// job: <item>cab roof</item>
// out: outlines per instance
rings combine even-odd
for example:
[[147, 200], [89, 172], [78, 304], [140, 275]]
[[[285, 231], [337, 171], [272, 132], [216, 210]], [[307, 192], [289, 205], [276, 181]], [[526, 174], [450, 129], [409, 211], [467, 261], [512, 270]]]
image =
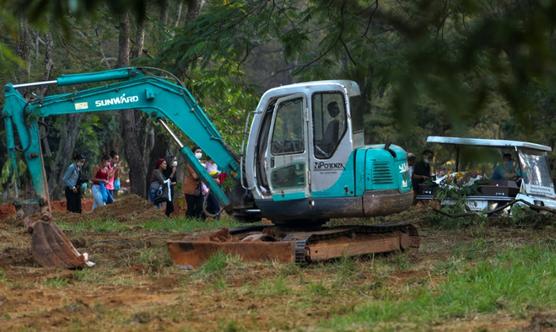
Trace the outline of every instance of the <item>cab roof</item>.
[[552, 148], [548, 146], [535, 143], [520, 141], [510, 140], [492, 139], [470, 138], [455, 137], [437, 136], [427, 136], [427, 143], [449, 144], [454, 145], [458, 145], [479, 146], [483, 147], [504, 148], [523, 148], [536, 150], [550, 152], [552, 151]]
[[326, 85], [341, 85], [347, 90], [348, 96], [353, 97], [351, 96], [356, 96], [360, 95], [360, 89], [358, 85], [355, 81], [347, 80], [324, 80], [320, 81], [313, 81], [296, 83], [273, 88], [266, 92], [276, 92], [282, 90], [286, 90], [300, 88], [305, 87], [305, 88], [321, 86]]

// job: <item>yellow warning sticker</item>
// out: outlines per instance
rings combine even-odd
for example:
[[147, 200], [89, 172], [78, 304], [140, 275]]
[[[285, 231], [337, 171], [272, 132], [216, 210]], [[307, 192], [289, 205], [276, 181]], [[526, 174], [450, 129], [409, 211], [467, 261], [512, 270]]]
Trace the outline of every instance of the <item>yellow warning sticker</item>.
[[75, 103], [74, 106], [75, 106], [75, 110], [83, 110], [88, 109], [88, 102], [82, 102], [78, 103]]

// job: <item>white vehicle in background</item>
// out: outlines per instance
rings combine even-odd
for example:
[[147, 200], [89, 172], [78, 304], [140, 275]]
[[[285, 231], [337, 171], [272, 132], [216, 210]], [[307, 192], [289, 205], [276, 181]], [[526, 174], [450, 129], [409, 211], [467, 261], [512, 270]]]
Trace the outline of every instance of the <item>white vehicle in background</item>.
[[[469, 187], [458, 188], [463, 195], [467, 209], [476, 212], [486, 212], [493, 211], [505, 206], [516, 204], [556, 209], [556, 195], [548, 161], [548, 152], [552, 151], [552, 147], [534, 143], [510, 140], [430, 136], [426, 139], [428, 144], [441, 144], [448, 149], [448, 158], [451, 162], [453, 168], [445, 174], [441, 174], [442, 167], [438, 167], [435, 181], [421, 184], [414, 188], [417, 200], [427, 200], [438, 199], [438, 194], [448, 186], [454, 186], [455, 181], [445, 181], [445, 179], [467, 176], [460, 185]], [[489, 172], [493, 170], [495, 166], [501, 162], [503, 154], [511, 154], [514, 162], [516, 176], [510, 179], [494, 180]], [[441, 201], [442, 205], [451, 205], [456, 204], [454, 198], [442, 197]]]

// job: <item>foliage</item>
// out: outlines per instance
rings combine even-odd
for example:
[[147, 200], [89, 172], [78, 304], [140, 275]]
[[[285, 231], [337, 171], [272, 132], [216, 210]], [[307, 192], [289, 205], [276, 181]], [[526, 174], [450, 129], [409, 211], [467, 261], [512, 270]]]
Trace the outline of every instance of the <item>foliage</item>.
[[200, 101], [208, 115], [222, 135], [226, 143], [235, 151], [240, 151], [241, 145], [244, 138], [243, 131], [245, 122], [249, 113], [255, 110], [258, 101], [258, 97], [255, 93], [253, 88], [245, 81], [244, 74], [237, 63], [224, 63], [220, 60], [220, 64], [216, 63], [206, 68], [195, 68], [190, 74], [187, 83], [193, 95], [197, 97]]
[[[51, 77], [64, 73], [101, 70], [115, 66], [118, 55], [119, 20], [124, 13], [131, 13], [131, 49], [139, 44], [144, 32], [144, 48], [132, 57], [132, 64], [161, 66], [177, 75], [198, 99], [233, 150], [240, 151], [245, 121], [263, 91], [270, 86], [296, 81], [341, 78], [356, 80], [360, 86], [366, 109], [365, 126], [367, 143], [394, 142], [412, 151], [422, 149], [426, 135], [464, 135], [497, 138], [524, 139], [554, 146], [556, 126], [554, 64], [556, 53], [552, 31], [556, 24], [556, 1], [520, 0], [412, 1], [282, 0], [268, 1], [246, 0], [206, 0], [198, 18], [185, 21], [185, 7], [195, 1], [138, 0], [92, 1], [32, 0], [0, 0], [0, 27], [7, 32], [0, 37], [0, 77], [7, 82], [45, 80], [47, 55], [55, 61]], [[114, 115], [88, 115], [82, 122], [77, 146], [93, 163], [104, 152], [122, 147], [119, 119]], [[48, 119], [50, 150], [57, 151], [65, 124], [62, 119]], [[45, 93], [72, 92], [71, 88], [47, 88]], [[54, 45], [49, 55], [47, 41], [50, 37]], [[53, 159], [47, 156], [47, 173], [52, 176], [49, 164]], [[0, 165], [5, 163], [5, 157], [0, 155]]]
[[360, 85], [370, 110], [366, 125], [371, 141], [396, 141], [414, 150], [429, 133], [471, 134], [494, 137], [504, 137], [515, 132], [509, 128], [519, 127], [518, 135], [538, 126], [547, 127], [538, 117], [552, 116], [547, 104], [543, 102], [546, 90], [552, 86], [553, 51], [550, 31], [556, 20], [552, 14], [556, 5], [554, 1], [505, 1], [487, 2], [472, 0], [463, 2], [399, 1], [278, 1], [266, 2], [246, 1], [211, 1], [201, 16], [178, 32], [163, 57], [172, 59], [175, 69], [183, 71], [199, 63], [204, 67], [220, 57], [230, 61], [241, 61], [269, 41], [279, 42], [291, 73], [301, 80], [344, 77], [356, 80]]

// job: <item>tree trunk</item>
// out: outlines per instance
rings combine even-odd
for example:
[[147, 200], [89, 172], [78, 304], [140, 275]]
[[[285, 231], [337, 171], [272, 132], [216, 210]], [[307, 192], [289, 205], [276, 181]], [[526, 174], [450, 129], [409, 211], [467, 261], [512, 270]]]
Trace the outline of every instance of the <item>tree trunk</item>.
[[[18, 36], [16, 48], [16, 53], [20, 58], [24, 60], [26, 64], [25, 73], [24, 73], [26, 82], [30, 79], [31, 65], [31, 58], [30, 54], [31, 50], [31, 40], [29, 24], [26, 20], [22, 19], [19, 22]], [[15, 77], [14, 80], [17, 81], [23, 77]], [[23, 74], [19, 70], [18, 73]]]
[[[122, 134], [125, 143], [124, 148], [125, 156], [129, 166], [129, 175], [131, 188], [131, 192], [141, 196], [146, 196], [146, 174], [144, 164], [144, 157], [140, 148], [138, 130], [142, 130], [137, 125], [136, 113], [132, 110], [126, 110], [121, 112], [121, 126]], [[130, 24], [127, 12], [120, 17], [119, 34], [119, 49], [117, 66], [122, 67], [129, 66], [130, 60]]]
[[144, 21], [141, 21], [137, 23], [137, 27], [136, 34], [133, 47], [131, 51], [131, 58], [135, 58], [141, 56], [143, 52], [145, 37], [145, 25]]
[[51, 197], [58, 199], [63, 192], [63, 185], [62, 180], [65, 168], [73, 155], [78, 138], [82, 118], [82, 114], [71, 114], [64, 117], [64, 124], [63, 128], [66, 130], [61, 130], [60, 143], [56, 152], [55, 157], [50, 164], [50, 172], [49, 181], [48, 181]]
[[178, 28], [180, 25], [181, 20], [182, 18], [183, 4], [183, 0], [181, 0], [178, 5], [177, 14], [176, 20], [174, 24], [174, 29], [172, 32], [172, 36], [174, 36], [174, 30]]
[[168, 9], [168, 3], [165, 1], [164, 1], [160, 3], [160, 22], [163, 29], [167, 26], [168, 18], [169, 14]]
[[[54, 158], [50, 162], [49, 166], [50, 172], [48, 179], [48, 184], [51, 197], [56, 199], [60, 198], [64, 187], [62, 180], [65, 168], [73, 155], [80, 131], [80, 127], [83, 114], [72, 114], [59, 119], [64, 122], [60, 134], [60, 140]], [[47, 81], [51, 79], [54, 66], [54, 43], [52, 33], [49, 32], [44, 35], [44, 44], [45, 48], [44, 55], [44, 69], [43, 80]], [[43, 140], [45, 154], [48, 154], [50, 150], [47, 139]], [[42, 96], [46, 96], [48, 85], [40, 90]]]
[[204, 2], [203, 0], [188, 0], [187, 3], [187, 9], [186, 22], [192, 21], [196, 19], [199, 15]]

